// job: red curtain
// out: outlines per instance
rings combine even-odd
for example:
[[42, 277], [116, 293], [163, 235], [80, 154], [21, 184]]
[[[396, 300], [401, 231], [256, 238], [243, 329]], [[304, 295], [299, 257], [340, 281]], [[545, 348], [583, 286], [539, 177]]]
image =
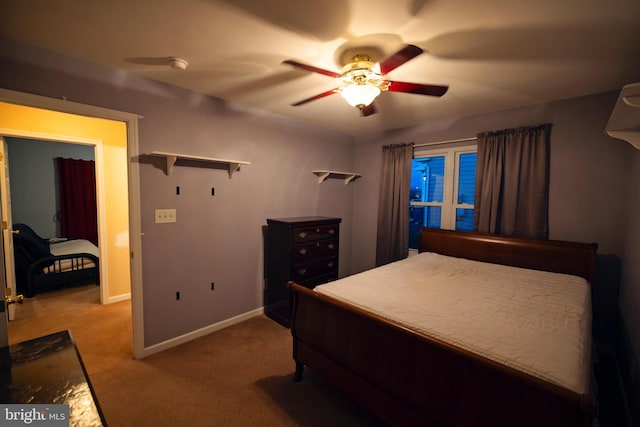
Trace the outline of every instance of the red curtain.
[[94, 160], [83, 160], [69, 159], [58, 157], [56, 159], [58, 172], [60, 203], [61, 235], [68, 238], [89, 240], [96, 245], [98, 244], [97, 223], [95, 164]]

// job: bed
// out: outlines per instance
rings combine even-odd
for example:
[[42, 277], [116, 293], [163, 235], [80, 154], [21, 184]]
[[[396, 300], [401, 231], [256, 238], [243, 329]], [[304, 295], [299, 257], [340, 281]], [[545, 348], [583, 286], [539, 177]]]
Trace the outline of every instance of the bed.
[[13, 225], [13, 237], [17, 292], [29, 298], [34, 296], [38, 292], [85, 284], [99, 284], [99, 257], [98, 248], [88, 240], [80, 239], [60, 239], [52, 243], [38, 235], [27, 224], [17, 223]]
[[[390, 425], [465, 426], [591, 426], [594, 405], [590, 387], [591, 313], [590, 284], [594, 279], [596, 244], [530, 239], [422, 228], [419, 255], [311, 289], [290, 282], [293, 304], [291, 328], [296, 381], [302, 381], [304, 365], [320, 374]], [[416, 275], [428, 278], [430, 291], [415, 291]], [[398, 293], [410, 295], [409, 307], [399, 305]], [[481, 272], [481, 279], [466, 279], [468, 271]], [[386, 287], [391, 288], [390, 294], [378, 293]], [[526, 312], [519, 312], [522, 305], [529, 307]]]

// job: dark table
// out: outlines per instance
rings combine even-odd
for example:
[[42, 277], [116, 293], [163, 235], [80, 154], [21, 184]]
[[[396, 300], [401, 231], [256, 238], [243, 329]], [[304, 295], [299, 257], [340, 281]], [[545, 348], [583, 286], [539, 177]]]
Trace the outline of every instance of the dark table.
[[10, 404], [34, 405], [43, 404], [69, 404], [69, 426], [106, 426], [106, 424], [79, 353], [69, 331], [62, 331], [16, 344], [0, 349], [0, 402]]

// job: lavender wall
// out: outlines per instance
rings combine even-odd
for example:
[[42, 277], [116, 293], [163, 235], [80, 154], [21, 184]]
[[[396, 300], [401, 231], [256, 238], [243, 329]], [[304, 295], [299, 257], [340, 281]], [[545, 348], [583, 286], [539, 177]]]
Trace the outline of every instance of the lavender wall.
[[640, 180], [640, 152], [626, 142], [607, 136], [604, 129], [617, 98], [617, 91], [459, 119], [455, 121], [433, 123], [420, 127], [392, 132], [382, 135], [368, 135], [357, 139], [354, 168], [366, 176], [357, 183], [354, 195], [354, 219], [353, 238], [360, 250], [353, 252], [351, 272], [355, 273], [373, 267], [375, 263], [375, 231], [378, 199], [377, 194], [381, 156], [381, 144], [408, 142], [422, 143], [471, 137], [482, 131], [493, 130], [552, 122], [551, 151], [550, 202], [550, 238], [599, 243], [598, 253], [612, 255], [621, 260], [622, 270], [620, 308], [636, 355], [640, 354], [640, 319], [637, 308], [640, 301], [640, 227], [637, 219], [640, 215], [640, 201], [637, 184]]
[[[142, 157], [132, 161], [140, 161], [142, 232], [142, 263], [143, 275], [145, 347], [153, 345], [261, 307], [263, 282], [263, 227], [268, 217], [321, 215], [343, 217], [341, 230], [340, 275], [349, 274], [353, 187], [332, 179], [318, 185], [313, 169], [353, 170], [353, 139], [348, 136], [312, 127], [261, 112], [245, 110], [236, 105], [63, 56], [0, 40], [0, 58], [3, 65], [0, 76], [0, 87], [140, 114], [139, 145], [141, 153], [156, 150], [252, 162], [229, 178], [226, 170], [178, 165], [168, 177], [157, 160]], [[178, 221], [174, 224], [154, 224], [154, 210], [160, 208], [176, 208]], [[181, 299], [176, 301], [176, 292], [180, 292]], [[176, 195], [176, 186], [180, 186], [180, 195]], [[211, 282], [215, 282], [215, 291], [211, 291]]]
[[[157, 342], [262, 306], [263, 246], [262, 228], [267, 218], [315, 215], [335, 216], [343, 218], [341, 229], [341, 275], [347, 274], [350, 261], [350, 235], [352, 187], [345, 187], [341, 181], [331, 179], [319, 185], [311, 170], [319, 169], [351, 170], [352, 146], [350, 138], [298, 125], [275, 117], [265, 118], [253, 114], [228, 111], [221, 116], [216, 102], [199, 106], [199, 115], [179, 115], [180, 105], [173, 111], [166, 107], [156, 111], [148, 110], [141, 125], [141, 151], [160, 150], [247, 161], [252, 162], [229, 178], [225, 170], [176, 166], [172, 174], [167, 177], [162, 168], [145, 161], [141, 168], [142, 193], [143, 269], [145, 300], [145, 325], [152, 324], [153, 328], [146, 327], [147, 342]], [[178, 220], [177, 224], [155, 224], [153, 218], [154, 208], [176, 208]], [[151, 123], [164, 123], [171, 128], [170, 135], [161, 127], [146, 128], [147, 120]], [[181, 300], [177, 302], [174, 294], [181, 291]], [[210, 291], [210, 282], [215, 282], [215, 292]], [[176, 186], [180, 186], [180, 195], [176, 195]]]

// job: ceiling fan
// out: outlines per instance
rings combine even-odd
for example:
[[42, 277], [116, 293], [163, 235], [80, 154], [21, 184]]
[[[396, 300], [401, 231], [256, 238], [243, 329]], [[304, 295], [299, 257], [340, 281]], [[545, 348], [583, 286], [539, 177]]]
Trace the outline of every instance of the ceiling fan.
[[339, 92], [349, 104], [359, 109], [362, 116], [368, 116], [377, 112], [374, 102], [375, 98], [382, 92], [386, 91], [410, 93], [440, 97], [446, 93], [448, 86], [434, 85], [393, 81], [385, 78], [386, 74], [408, 61], [421, 54], [423, 50], [419, 47], [410, 44], [375, 64], [368, 54], [355, 54], [343, 68], [341, 73], [336, 72], [301, 63], [293, 60], [284, 60], [283, 64], [335, 78], [341, 81], [342, 85], [338, 87], [292, 104], [292, 106], [298, 106]]

